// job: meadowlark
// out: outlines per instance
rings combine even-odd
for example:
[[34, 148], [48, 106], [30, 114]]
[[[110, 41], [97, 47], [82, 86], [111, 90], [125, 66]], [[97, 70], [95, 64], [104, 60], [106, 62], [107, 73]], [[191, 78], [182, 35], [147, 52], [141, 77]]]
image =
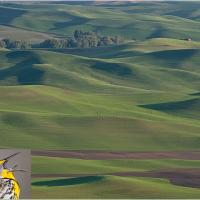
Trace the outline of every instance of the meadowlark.
[[7, 166], [8, 160], [12, 157], [13, 157], [19, 153], [16, 153], [12, 155], [4, 159], [0, 160], [0, 199], [7, 199], [5, 200], [12, 199], [19, 199], [20, 193], [20, 186], [18, 182], [15, 177], [14, 172], [19, 170], [15, 170], [16, 166], [18, 165], [16, 165], [12, 168], [8, 168]]

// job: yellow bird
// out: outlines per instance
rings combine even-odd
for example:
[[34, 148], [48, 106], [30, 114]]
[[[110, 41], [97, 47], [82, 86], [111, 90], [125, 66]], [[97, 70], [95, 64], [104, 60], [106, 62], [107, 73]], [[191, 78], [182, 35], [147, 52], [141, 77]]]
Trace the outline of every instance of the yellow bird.
[[12, 199], [19, 199], [20, 195], [20, 186], [18, 182], [15, 177], [14, 172], [15, 171], [24, 171], [22, 170], [15, 170], [15, 166], [11, 169], [6, 167], [7, 164], [9, 159], [13, 157], [19, 153], [16, 153], [4, 159], [0, 160], [0, 199], [7, 199], [5, 200]]

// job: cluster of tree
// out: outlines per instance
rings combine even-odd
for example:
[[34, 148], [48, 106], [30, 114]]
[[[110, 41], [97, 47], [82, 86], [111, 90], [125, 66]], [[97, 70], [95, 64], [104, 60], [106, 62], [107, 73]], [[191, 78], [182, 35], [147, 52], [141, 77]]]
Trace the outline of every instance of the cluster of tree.
[[42, 48], [82, 48], [97, 47], [113, 45], [122, 43], [123, 41], [121, 37], [119, 36], [113, 36], [115, 37], [107, 36], [101, 36], [96, 33], [91, 31], [87, 32], [84, 32], [80, 30], [75, 30], [74, 35], [72, 38], [60, 39], [49, 39], [39, 44], [39, 47]]
[[98, 47], [114, 45], [119, 44], [123, 42], [123, 39], [119, 36], [113, 36], [115, 37], [107, 36], [101, 36], [96, 33], [91, 31], [87, 32], [84, 32], [80, 30], [75, 30], [74, 33], [73, 37], [71, 37], [63, 39], [48, 39], [43, 41], [43, 42], [36, 44], [32, 44], [28, 42], [24, 41], [18, 41], [7, 39], [0, 40], [0, 47], [7, 48], [12, 49], [10, 48], [17, 49], [40, 48], [83, 48]]
[[123, 42], [122, 38], [119, 36], [113, 36], [115, 37], [107, 36], [101, 36], [96, 33], [91, 31], [87, 32], [84, 32], [80, 30], [75, 30], [74, 35], [75, 42], [77, 47], [83, 47], [81, 48], [92, 47], [108, 46], [110, 45], [119, 44]]
[[2, 39], [4, 40], [0, 40], [0, 48], [4, 48], [13, 49], [11, 48], [18, 49], [26, 49], [31, 48], [32, 45], [28, 42], [20, 40]]
[[45, 40], [42, 42], [36, 45], [35, 46], [35, 47], [40, 48], [59, 48], [57, 49], [62, 48], [72, 48], [76, 47], [75, 41], [74, 40], [70, 38], [65, 38], [67, 39], [49, 39]]

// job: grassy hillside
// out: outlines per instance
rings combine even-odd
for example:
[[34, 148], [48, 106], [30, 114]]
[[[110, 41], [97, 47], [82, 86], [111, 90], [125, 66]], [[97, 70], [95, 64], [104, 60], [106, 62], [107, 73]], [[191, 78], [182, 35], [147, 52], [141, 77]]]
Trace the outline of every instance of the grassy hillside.
[[[34, 156], [33, 159], [33, 174], [38, 176], [33, 176], [32, 187], [32, 197], [39, 198], [44, 195], [51, 198], [59, 197], [60, 198], [113, 198], [113, 197], [120, 198], [173, 198], [197, 198], [199, 194], [199, 189], [195, 187], [195, 182], [199, 180], [194, 178], [198, 176], [191, 172], [199, 169], [199, 160], [171, 160], [162, 159], [157, 160], [153, 159], [141, 160], [124, 159], [106, 160], [93, 160], [69, 158], [42, 157]], [[163, 170], [163, 177], [155, 177], [156, 172], [161, 174]], [[190, 182], [194, 184], [194, 188], [187, 186]], [[154, 176], [147, 176], [147, 174], [154, 172]]]
[[[58, 158], [38, 156], [33, 156], [33, 164], [32, 166], [33, 170], [33, 174], [39, 174], [43, 175], [48, 174], [69, 174], [67, 175], [74, 174], [101, 174], [108, 173], [123, 172], [140, 171], [159, 170], [163, 169], [192, 168], [199, 168], [200, 161], [196, 160], [162, 159], [146, 159], [134, 160], [128, 159], [100, 160], [88, 160], [69, 158]], [[49, 167], [47, 169], [44, 163], [48, 163]]]
[[[42, 148], [81, 149], [132, 150], [137, 151], [156, 150], [171, 150], [198, 149], [198, 132], [199, 128], [198, 97], [191, 95], [199, 92], [199, 70], [196, 66], [198, 62], [198, 43], [190, 43], [187, 48], [182, 49], [182, 42], [178, 40], [174, 51], [175, 44], [171, 45], [171, 40], [169, 40], [168, 50], [158, 50], [158, 40], [134, 44], [130, 44], [109, 48], [113, 55], [122, 53], [125, 55], [114, 58], [102, 58], [101, 49], [93, 50], [88, 49], [84, 52], [84, 56], [75, 54], [79, 50], [67, 50], [67, 52], [55, 52], [43, 50], [5, 51], [0, 52], [1, 62], [0, 80], [1, 85], [0, 89], [2, 94], [1, 101], [2, 131], [8, 132], [5, 138], [4, 146], [19, 146], [35, 148]], [[20, 135], [19, 139], [12, 142], [11, 138], [14, 133]], [[93, 52], [94, 56], [87, 57], [87, 52]], [[123, 53], [127, 51], [133, 52], [132, 56]], [[167, 43], [165, 38], [159, 44]], [[151, 53], [148, 47], [149, 42], [151, 46]], [[62, 137], [57, 137], [55, 132]], [[135, 56], [134, 52], [140, 52]]]
[[[80, 154], [92, 152], [118, 156], [122, 153], [158, 153], [158, 157], [152, 158], [147, 156], [139, 159], [124, 158], [94, 159], [85, 159], [70, 157], [33, 156], [33, 167], [32, 194], [34, 198], [184, 198], [199, 198], [199, 177], [200, 103], [200, 19], [200, 2], [144, 2], [138, 3], [122, 2], [27, 2], [25, 3], [0, 3], [0, 38], [8, 37], [12, 39], [37, 42], [50, 38], [71, 36], [75, 29], [86, 31], [91, 30], [97, 32], [101, 35], [120, 35], [125, 39], [124, 43], [119, 45], [95, 48], [39, 49], [0, 49], [0, 124], [1, 148], [14, 148], [72, 150]], [[178, 153], [182, 153], [182, 157], [172, 156]], [[169, 153], [168, 157], [162, 157], [164, 153]]]
[[[35, 198], [40, 198], [41, 194], [49, 198], [53, 197], [60, 198], [64, 196], [67, 198], [179, 198], [183, 199], [192, 198], [198, 198], [200, 194], [198, 189], [188, 188], [177, 186], [171, 185], [168, 181], [161, 179], [126, 177], [104, 176], [101, 178], [97, 178], [90, 182], [89, 183], [83, 179], [86, 184], [79, 184], [75, 186], [73, 184], [74, 180], [70, 181], [62, 181], [70, 186], [58, 186], [50, 187], [45, 185], [40, 187], [34, 186], [32, 187], [33, 191], [32, 196]], [[33, 183], [38, 183], [36, 179]], [[41, 179], [37, 180], [40, 181]]]
[[[4, 67], [6, 63], [2, 62], [0, 65], [1, 69], [0, 74], [2, 81], [3, 86], [8, 78], [9, 79], [8, 84], [42, 84], [71, 89], [91, 91], [90, 90], [98, 92], [101, 91], [112, 93], [116, 90], [120, 91], [123, 86], [125, 91], [132, 91], [136, 89], [170, 91], [176, 90], [178, 89], [183, 92], [194, 92], [199, 90], [199, 69], [195, 67], [198, 63], [199, 51], [198, 49], [179, 49], [177, 50], [173, 50], [159, 51], [132, 56], [128, 56], [124, 55], [123, 58], [115, 59], [110, 59], [89, 58], [70, 54], [63, 53], [33, 50], [29, 51], [22, 51], [2, 52], [0, 55], [2, 61], [9, 59], [9, 63], [6, 68]], [[169, 74], [166, 79], [164, 78], [165, 74]], [[94, 54], [98, 57], [98, 54], [93, 50]], [[114, 50], [119, 53], [118, 49]], [[15, 76], [14, 80], [10, 79]], [[113, 92], [109, 91], [113, 88]], [[137, 50], [131, 50], [134, 52]]]
[[[75, 29], [90, 30], [97, 31], [103, 34], [114, 35], [114, 34], [121, 35], [126, 38], [131, 39], [137, 39], [142, 40], [148, 38], [165, 37], [182, 39], [191, 37], [196, 40], [200, 40], [199, 36], [200, 34], [199, 30], [200, 28], [199, 16], [198, 12], [199, 2], [196, 2], [191, 5], [187, 3], [150, 3], [140, 4], [124, 3], [123, 5], [117, 4], [119, 5], [100, 4], [96, 5], [91, 3], [81, 4], [70, 4], [65, 3], [61, 4], [45, 3], [29, 5], [30, 4], [25, 4], [22, 6], [7, 3], [0, 6], [0, 23], [12, 25], [20, 28], [57, 34], [64, 36], [72, 34]], [[8, 13], [5, 17], [4, 13]]]
[[0, 25], [0, 39], [3, 39], [8, 38], [14, 40], [24, 40], [29, 42], [36, 43], [43, 41], [43, 40], [52, 38], [54, 37], [48, 34], [32, 31], [25, 30], [23, 29], [10, 26]]

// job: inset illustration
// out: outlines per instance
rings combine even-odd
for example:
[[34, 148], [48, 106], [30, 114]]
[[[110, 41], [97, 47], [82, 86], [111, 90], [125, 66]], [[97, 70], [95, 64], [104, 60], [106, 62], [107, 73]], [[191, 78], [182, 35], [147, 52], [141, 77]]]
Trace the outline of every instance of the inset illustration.
[[21, 199], [30, 198], [31, 178], [31, 157], [30, 150], [19, 150], [1, 149], [0, 152], [0, 199]]

